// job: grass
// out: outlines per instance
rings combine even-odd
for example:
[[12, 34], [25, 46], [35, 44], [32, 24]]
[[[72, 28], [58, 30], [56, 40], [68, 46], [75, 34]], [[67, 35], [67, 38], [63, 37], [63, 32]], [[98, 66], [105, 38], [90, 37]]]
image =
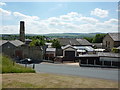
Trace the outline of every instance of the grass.
[[3, 88], [118, 88], [118, 82], [107, 80], [100, 79], [90, 78], [80, 77], [76, 76], [62, 75], [53, 74], [41, 73], [12, 73], [14, 74], [10, 73], [12, 74], [2, 74], [2, 79], [3, 83], [2, 84]]
[[15, 62], [13, 66], [13, 62], [12, 59], [7, 56], [2, 55], [4, 56], [0, 55], [0, 59], [1, 57], [0, 62], [0, 68], [2, 68], [2, 73], [33, 73], [36, 71], [31, 68], [25, 68], [25, 67], [20, 65], [16, 63]]

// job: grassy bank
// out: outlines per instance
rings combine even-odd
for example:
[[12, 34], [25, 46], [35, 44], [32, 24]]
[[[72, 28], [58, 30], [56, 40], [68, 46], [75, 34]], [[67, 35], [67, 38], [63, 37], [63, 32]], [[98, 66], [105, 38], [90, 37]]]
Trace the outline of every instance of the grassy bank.
[[91, 78], [79, 77], [75, 76], [63, 75], [52, 74], [42, 73], [12, 73], [14, 74], [10, 73], [12, 74], [4, 74], [2, 75], [2, 79], [3, 83], [2, 84], [3, 88], [118, 88], [118, 82], [116, 82], [108, 80], [99, 79]]
[[31, 68], [25, 68], [25, 67], [20, 65], [16, 63], [15, 62], [13, 66], [13, 62], [12, 59], [6, 56], [4, 56], [0, 55], [0, 59], [1, 57], [0, 62], [0, 67], [2, 67], [2, 73], [33, 73], [36, 71]]

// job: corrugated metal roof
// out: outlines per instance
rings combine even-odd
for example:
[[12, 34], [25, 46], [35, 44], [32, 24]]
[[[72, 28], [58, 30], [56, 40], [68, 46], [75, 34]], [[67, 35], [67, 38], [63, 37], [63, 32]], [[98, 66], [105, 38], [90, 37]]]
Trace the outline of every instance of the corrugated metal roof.
[[84, 50], [91, 51], [95, 51], [93, 50], [95, 49], [90, 46], [75, 46], [73, 47], [79, 50]]

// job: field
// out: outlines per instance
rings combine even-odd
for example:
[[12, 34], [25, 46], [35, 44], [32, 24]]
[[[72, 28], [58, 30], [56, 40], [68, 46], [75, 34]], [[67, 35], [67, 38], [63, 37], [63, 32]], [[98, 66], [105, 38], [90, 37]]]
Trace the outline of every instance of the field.
[[12, 73], [14, 74], [10, 73], [12, 74], [2, 74], [2, 79], [3, 83], [2, 84], [3, 88], [118, 88], [118, 83], [114, 81], [105, 80], [101, 79], [90, 78], [80, 77], [75, 76], [61, 75], [54, 74], [38, 73]]

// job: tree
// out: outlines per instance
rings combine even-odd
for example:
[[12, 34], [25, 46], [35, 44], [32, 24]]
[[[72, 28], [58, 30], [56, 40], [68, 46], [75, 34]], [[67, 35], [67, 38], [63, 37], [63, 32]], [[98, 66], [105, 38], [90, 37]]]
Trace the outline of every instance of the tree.
[[32, 40], [32, 42], [28, 45], [31, 46], [41, 46], [45, 45], [45, 41], [43, 40], [35, 39], [37, 40]]
[[84, 39], [88, 40], [91, 44], [93, 40], [93, 37], [84, 37]]
[[102, 43], [103, 39], [104, 38], [106, 34], [96, 34], [96, 36], [94, 37], [92, 42], [95, 43]]
[[56, 39], [55, 38], [52, 42], [52, 47], [55, 48], [61, 48], [61, 46], [60, 42]]

